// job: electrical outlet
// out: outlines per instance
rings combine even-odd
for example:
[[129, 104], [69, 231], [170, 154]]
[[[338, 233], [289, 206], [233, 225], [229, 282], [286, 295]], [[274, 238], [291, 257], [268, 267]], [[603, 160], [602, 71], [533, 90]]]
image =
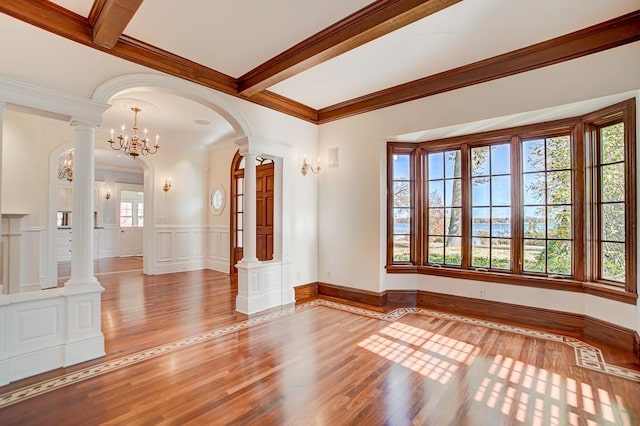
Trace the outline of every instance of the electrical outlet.
[[480, 298], [484, 298], [486, 295], [484, 288], [483, 290], [482, 288], [479, 292], [479, 294]]
[[331, 278], [332, 272], [329, 270], [326, 271], [326, 276], [327, 278]]

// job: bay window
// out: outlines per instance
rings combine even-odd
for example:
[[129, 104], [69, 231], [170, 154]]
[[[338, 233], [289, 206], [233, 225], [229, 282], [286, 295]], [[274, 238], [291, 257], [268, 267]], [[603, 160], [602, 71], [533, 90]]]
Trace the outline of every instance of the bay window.
[[516, 128], [421, 143], [388, 142], [388, 224], [387, 271], [392, 272], [412, 272], [588, 292], [605, 293], [618, 289], [617, 299], [632, 303], [636, 300], [635, 191], [635, 100], [630, 100], [584, 116]]

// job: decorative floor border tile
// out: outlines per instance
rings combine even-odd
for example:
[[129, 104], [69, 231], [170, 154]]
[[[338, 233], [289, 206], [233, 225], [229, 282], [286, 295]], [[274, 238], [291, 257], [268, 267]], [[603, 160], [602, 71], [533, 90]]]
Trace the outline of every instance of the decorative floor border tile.
[[640, 382], [640, 372], [613, 365], [607, 364], [600, 349], [577, 339], [560, 335], [456, 315], [418, 308], [399, 308], [387, 313], [383, 313], [358, 307], [321, 299], [311, 301], [246, 320], [237, 323], [132, 354], [31, 385], [0, 395], [0, 409], [5, 407], [51, 391], [139, 363], [159, 356], [202, 343], [258, 325], [299, 311], [321, 306], [384, 321], [393, 322], [409, 314], [419, 314], [493, 329], [566, 344], [574, 348], [576, 364], [581, 367], [635, 381]]

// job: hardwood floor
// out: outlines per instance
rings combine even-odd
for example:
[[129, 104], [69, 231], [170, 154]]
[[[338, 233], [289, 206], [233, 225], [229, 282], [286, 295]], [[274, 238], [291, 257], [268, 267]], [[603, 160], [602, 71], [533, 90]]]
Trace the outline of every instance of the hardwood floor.
[[[229, 276], [209, 270], [149, 277], [137, 272], [112, 273], [99, 278], [106, 290], [103, 296], [103, 326], [108, 354], [105, 358], [0, 387], [0, 425], [72, 424], [254, 424], [463, 425], [640, 424], [640, 375], [622, 368], [620, 378], [614, 367], [603, 362], [602, 357], [622, 367], [640, 371], [632, 356], [610, 348], [594, 348], [575, 339], [418, 309], [381, 310], [318, 299], [249, 319], [233, 312], [237, 286]], [[52, 380], [54, 391], [45, 392], [40, 382]]]

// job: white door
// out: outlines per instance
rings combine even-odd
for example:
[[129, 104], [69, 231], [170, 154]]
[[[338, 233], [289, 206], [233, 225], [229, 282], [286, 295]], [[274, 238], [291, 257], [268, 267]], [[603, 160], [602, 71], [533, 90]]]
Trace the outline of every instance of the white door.
[[135, 191], [121, 191], [120, 198], [119, 220], [120, 228], [120, 256], [142, 256], [143, 252], [142, 243], [144, 207], [143, 200], [143, 193]]

